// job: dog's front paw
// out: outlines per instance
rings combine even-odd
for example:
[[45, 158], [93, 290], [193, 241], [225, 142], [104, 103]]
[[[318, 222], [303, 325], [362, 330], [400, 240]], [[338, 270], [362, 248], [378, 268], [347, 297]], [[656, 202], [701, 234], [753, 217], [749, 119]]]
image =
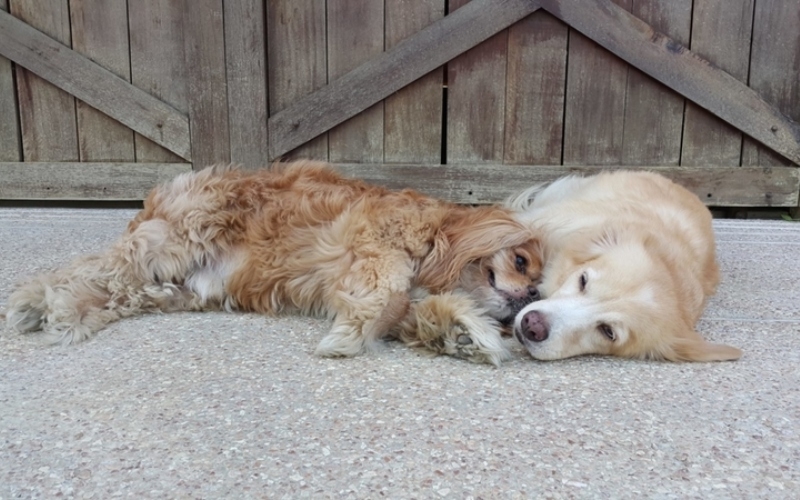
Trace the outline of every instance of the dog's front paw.
[[488, 363], [498, 366], [504, 360], [508, 358], [509, 354], [501, 339], [500, 326], [492, 319], [480, 313], [480, 311], [468, 297], [456, 294], [443, 294], [430, 296], [415, 304], [413, 313], [416, 321], [416, 341], [412, 344], [421, 345], [436, 353], [445, 354], [479, 363]]

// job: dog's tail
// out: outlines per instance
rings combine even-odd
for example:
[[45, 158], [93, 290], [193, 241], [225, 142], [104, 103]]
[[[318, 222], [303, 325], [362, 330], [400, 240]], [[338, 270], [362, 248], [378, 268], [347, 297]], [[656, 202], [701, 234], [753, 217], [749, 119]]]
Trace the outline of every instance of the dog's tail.
[[84, 340], [113, 321], [149, 311], [197, 310], [205, 305], [201, 299], [182, 284], [192, 264], [191, 257], [182, 245], [171, 244], [165, 221], [147, 220], [125, 233], [121, 239], [105, 253], [80, 258], [65, 268], [40, 275], [18, 286], [8, 299], [6, 321], [9, 328], [22, 333], [43, 330], [54, 343], [70, 344]]

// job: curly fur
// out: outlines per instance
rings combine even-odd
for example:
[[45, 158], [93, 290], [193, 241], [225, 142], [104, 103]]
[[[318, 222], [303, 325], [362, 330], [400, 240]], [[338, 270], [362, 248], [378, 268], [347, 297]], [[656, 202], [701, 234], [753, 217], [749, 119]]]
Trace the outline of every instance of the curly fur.
[[[153, 190], [120, 239], [106, 253], [80, 258], [66, 268], [39, 276], [17, 288], [9, 298], [7, 324], [20, 333], [42, 329], [64, 344], [82, 341], [114, 320], [150, 311], [244, 310], [268, 314], [293, 313], [328, 316], [334, 321], [330, 332], [320, 343], [316, 353], [325, 356], [353, 356], [378, 337], [391, 333], [411, 345], [423, 345], [436, 351], [496, 364], [508, 355], [500, 340], [501, 330], [524, 304], [533, 299], [541, 265], [537, 239], [505, 209], [497, 207], [464, 207], [436, 200], [408, 190], [395, 192], [343, 177], [322, 162], [295, 162], [253, 172], [222, 165], [183, 175]], [[527, 263], [521, 270], [519, 258]]]

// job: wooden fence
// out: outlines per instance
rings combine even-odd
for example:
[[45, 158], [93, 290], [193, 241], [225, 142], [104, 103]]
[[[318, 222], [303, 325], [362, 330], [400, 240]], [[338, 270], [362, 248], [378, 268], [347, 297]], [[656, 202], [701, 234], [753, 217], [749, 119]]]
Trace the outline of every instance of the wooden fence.
[[329, 160], [348, 173], [394, 187], [407, 186], [460, 202], [481, 203], [500, 200], [516, 189], [566, 174], [622, 167], [656, 169], [695, 190], [709, 205], [797, 207], [800, 185], [800, 93], [800, 0], [308, 0], [0, 0], [0, 199], [140, 199], [156, 183], [193, 168], [230, 161], [257, 168], [277, 158], [306, 157]]

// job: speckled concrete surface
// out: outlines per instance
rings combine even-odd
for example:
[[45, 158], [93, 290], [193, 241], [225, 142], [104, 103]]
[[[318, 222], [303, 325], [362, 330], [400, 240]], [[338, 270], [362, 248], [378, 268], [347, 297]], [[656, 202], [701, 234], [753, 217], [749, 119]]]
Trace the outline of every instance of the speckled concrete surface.
[[[799, 498], [800, 486], [800, 224], [756, 221], [717, 221], [723, 283], [699, 327], [708, 338], [742, 347], [746, 355], [738, 362], [718, 364], [675, 364], [587, 358], [545, 363], [532, 361], [517, 347], [514, 359], [498, 369], [441, 357], [432, 359], [393, 343], [378, 352], [346, 360], [319, 359], [310, 354], [326, 329], [325, 321], [222, 314], [152, 315], [116, 323], [89, 342], [68, 348], [43, 346], [38, 336], [0, 335], [0, 498], [677, 498]], [[78, 254], [102, 249], [120, 233], [133, 212], [37, 209], [0, 209], [0, 304], [4, 303], [14, 281], [39, 270], [62, 264]]]

